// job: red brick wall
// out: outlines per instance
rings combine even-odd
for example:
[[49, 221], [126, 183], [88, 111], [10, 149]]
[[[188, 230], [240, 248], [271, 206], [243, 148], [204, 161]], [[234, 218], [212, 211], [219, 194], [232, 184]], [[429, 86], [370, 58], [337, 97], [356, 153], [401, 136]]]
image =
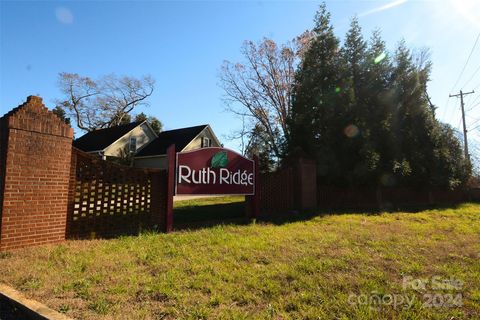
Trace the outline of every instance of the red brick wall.
[[3, 197], [1, 205], [0, 250], [5, 250], [40, 244], [57, 242], [65, 240], [66, 217], [73, 132], [71, 127], [65, 124], [43, 105], [40, 97], [30, 96], [24, 104], [16, 108], [1, 118], [1, 144], [0, 151], [4, 159], [1, 169], [0, 177], [3, 181]]

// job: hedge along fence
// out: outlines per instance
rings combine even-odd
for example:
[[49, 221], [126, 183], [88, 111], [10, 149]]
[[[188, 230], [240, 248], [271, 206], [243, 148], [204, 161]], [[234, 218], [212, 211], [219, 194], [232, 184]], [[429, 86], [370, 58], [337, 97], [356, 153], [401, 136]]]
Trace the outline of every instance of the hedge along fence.
[[144, 170], [122, 166], [107, 162], [72, 148], [73, 130], [43, 105], [41, 97], [30, 96], [25, 103], [14, 109], [0, 119], [0, 250], [7, 250], [48, 243], [62, 242], [67, 238], [83, 238], [95, 236], [107, 237], [123, 234], [133, 234], [146, 227], [164, 228], [167, 205], [171, 206], [172, 196], [167, 194], [167, 183], [173, 183], [173, 177], [168, 181], [166, 172], [152, 169]]
[[165, 228], [166, 205], [167, 198], [166, 189], [166, 170], [146, 169], [141, 169], [124, 166], [106, 161], [77, 149], [73, 147], [69, 191], [69, 202], [67, 220], [67, 229], [66, 233], [68, 238], [81, 238], [112, 237], [122, 234], [134, 234], [144, 229], [160, 230]]

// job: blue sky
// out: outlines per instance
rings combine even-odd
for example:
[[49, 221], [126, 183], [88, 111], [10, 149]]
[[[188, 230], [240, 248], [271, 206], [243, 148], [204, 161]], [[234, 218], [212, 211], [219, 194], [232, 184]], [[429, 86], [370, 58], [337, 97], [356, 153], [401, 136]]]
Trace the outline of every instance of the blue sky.
[[[315, 1], [67, 1], [0, 1], [0, 113], [4, 114], [24, 101], [27, 95], [40, 95], [49, 109], [54, 107], [53, 101], [61, 96], [57, 86], [57, 76], [59, 72], [77, 73], [94, 78], [107, 74], [139, 76], [150, 73], [157, 82], [148, 110], [139, 110], [158, 117], [167, 129], [206, 123], [210, 123], [226, 146], [237, 148], [236, 142], [226, 140], [225, 136], [241, 125], [232, 115], [224, 111], [221, 89], [218, 85], [218, 73], [223, 60], [237, 61], [241, 59], [239, 50], [244, 40], [259, 40], [263, 37], [269, 37], [280, 43], [288, 41], [312, 26], [313, 17], [320, 2]], [[350, 18], [357, 13], [367, 38], [374, 28], [380, 28], [389, 48], [393, 49], [400, 39], [404, 38], [410, 48], [431, 48], [433, 67], [432, 79], [429, 89], [433, 101], [439, 108], [437, 114], [440, 119], [460, 128], [459, 99], [448, 99], [448, 94], [475, 89], [476, 93], [466, 98], [467, 110], [480, 101], [480, 40], [473, 52], [463, 74], [455, 85], [480, 31], [480, 0], [414, 0], [372, 1], [346, 0], [342, 1], [326, 1], [331, 14], [336, 34], [342, 38], [348, 28]], [[473, 128], [480, 123], [480, 105], [467, 113], [467, 122]], [[472, 131], [472, 140], [478, 139], [480, 128]]]

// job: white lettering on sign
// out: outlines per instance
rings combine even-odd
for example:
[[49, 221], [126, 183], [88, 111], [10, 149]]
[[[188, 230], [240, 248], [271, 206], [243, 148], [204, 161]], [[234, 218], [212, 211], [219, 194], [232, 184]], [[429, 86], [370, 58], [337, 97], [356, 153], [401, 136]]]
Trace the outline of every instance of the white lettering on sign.
[[[178, 178], [179, 183], [182, 183], [182, 179], [183, 180], [188, 183], [192, 183], [191, 182], [189, 179], [189, 177], [191, 173], [191, 171], [189, 167], [184, 165], [180, 165], [179, 168], [178, 173], [179, 171], [179, 180]], [[186, 169], [188, 173], [185, 175], [181, 172], [185, 171], [183, 170]]]
[[254, 177], [253, 173], [249, 173], [245, 170], [241, 171], [242, 170], [237, 170], [236, 172], [232, 172], [227, 169], [221, 167], [220, 172], [220, 184], [225, 184], [232, 185], [230, 184], [239, 185], [245, 185], [243, 186], [252, 185], [253, 187], [253, 181]]
[[[203, 168], [199, 170], [192, 170], [189, 166], [183, 165], [179, 165], [178, 170], [178, 183], [199, 184], [215, 184], [217, 181], [217, 173], [210, 168]], [[254, 182], [254, 173], [248, 173], [247, 170], [238, 170], [234, 172], [230, 171], [225, 168], [220, 168], [219, 173], [219, 184], [253, 186]]]
[[228, 181], [229, 173], [228, 169], [222, 168], [220, 170], [220, 184], [226, 183], [224, 184], [231, 184]]

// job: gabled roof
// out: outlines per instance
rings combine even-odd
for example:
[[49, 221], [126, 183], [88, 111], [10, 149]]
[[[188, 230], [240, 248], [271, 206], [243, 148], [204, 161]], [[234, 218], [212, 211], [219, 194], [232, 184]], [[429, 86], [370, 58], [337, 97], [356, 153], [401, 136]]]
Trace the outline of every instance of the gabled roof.
[[136, 154], [136, 157], [142, 157], [151, 156], [162, 155], [166, 154], [166, 150], [170, 145], [175, 144], [176, 152], [180, 152], [201, 132], [209, 125], [200, 125], [198, 126], [190, 127], [160, 132], [157, 138], [150, 143]]
[[75, 140], [73, 143], [74, 146], [79, 149], [86, 152], [97, 151], [103, 150], [112, 144], [126, 134], [145, 121], [139, 121], [123, 125], [92, 131]]

